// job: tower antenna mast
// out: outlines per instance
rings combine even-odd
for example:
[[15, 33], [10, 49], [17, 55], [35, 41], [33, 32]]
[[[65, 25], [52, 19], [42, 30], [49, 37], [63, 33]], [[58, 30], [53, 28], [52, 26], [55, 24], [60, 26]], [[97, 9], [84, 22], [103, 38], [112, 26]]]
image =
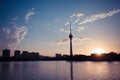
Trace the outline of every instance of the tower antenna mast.
[[72, 39], [73, 37], [71, 27], [71, 20], [70, 22], [70, 32], [69, 36], [70, 42], [70, 56], [71, 60], [73, 56], [72, 43]]

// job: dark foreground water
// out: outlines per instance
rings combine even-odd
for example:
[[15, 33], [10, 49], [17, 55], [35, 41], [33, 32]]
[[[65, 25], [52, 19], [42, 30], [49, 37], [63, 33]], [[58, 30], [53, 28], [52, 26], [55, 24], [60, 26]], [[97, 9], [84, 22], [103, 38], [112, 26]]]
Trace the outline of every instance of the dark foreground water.
[[59, 61], [33, 61], [31, 62], [0, 62], [0, 80], [120, 80], [120, 62], [73, 62]]

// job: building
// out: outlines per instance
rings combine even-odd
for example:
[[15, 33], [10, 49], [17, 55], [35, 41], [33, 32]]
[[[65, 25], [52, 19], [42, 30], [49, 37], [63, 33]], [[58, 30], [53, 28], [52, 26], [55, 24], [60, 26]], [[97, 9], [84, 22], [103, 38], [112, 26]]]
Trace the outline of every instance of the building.
[[21, 58], [24, 59], [28, 59], [29, 58], [28, 55], [29, 57], [29, 52], [27, 51], [23, 51], [21, 55]]
[[55, 57], [57, 58], [61, 58], [63, 56], [61, 54], [57, 53], [56, 53]]
[[29, 59], [35, 60], [39, 59], [39, 53], [35, 52], [31, 52], [30, 54], [29, 52]]
[[9, 59], [10, 57], [10, 50], [8, 49], [3, 49], [2, 54], [3, 59]]
[[35, 52], [31, 52], [31, 53], [27, 51], [23, 51], [21, 55], [21, 58], [24, 60], [38, 60], [39, 58], [39, 53]]
[[15, 50], [14, 52], [14, 56], [15, 58], [19, 58], [20, 57], [20, 53], [22, 53], [18, 50]]

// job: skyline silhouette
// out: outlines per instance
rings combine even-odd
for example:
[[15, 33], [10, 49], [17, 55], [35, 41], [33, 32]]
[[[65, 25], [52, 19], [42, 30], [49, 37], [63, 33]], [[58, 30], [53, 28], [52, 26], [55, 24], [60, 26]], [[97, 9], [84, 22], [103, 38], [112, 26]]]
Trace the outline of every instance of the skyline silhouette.
[[2, 55], [1, 57], [0, 55], [0, 61], [71, 61], [69, 62], [76, 61], [120, 61], [120, 53], [111, 52], [109, 53], [105, 53], [99, 54], [95, 53], [91, 53], [91, 55], [87, 56], [89, 55], [78, 54], [74, 54], [71, 58], [71, 55], [63, 54], [65, 55], [59, 54], [61, 53], [56, 53], [56, 55], [52, 57], [51, 56], [47, 56], [39, 54], [38, 52], [34, 52], [22, 51], [22, 52], [19, 50], [15, 50], [14, 52], [14, 56], [10, 56], [10, 50], [8, 49], [4, 49]]

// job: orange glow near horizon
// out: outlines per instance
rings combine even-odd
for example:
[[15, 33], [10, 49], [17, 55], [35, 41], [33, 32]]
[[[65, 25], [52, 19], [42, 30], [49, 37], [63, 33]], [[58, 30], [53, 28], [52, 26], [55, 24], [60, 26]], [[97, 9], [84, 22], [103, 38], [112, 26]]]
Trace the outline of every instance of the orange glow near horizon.
[[94, 48], [92, 51], [92, 53], [95, 53], [99, 55], [106, 52], [105, 51], [103, 48]]

